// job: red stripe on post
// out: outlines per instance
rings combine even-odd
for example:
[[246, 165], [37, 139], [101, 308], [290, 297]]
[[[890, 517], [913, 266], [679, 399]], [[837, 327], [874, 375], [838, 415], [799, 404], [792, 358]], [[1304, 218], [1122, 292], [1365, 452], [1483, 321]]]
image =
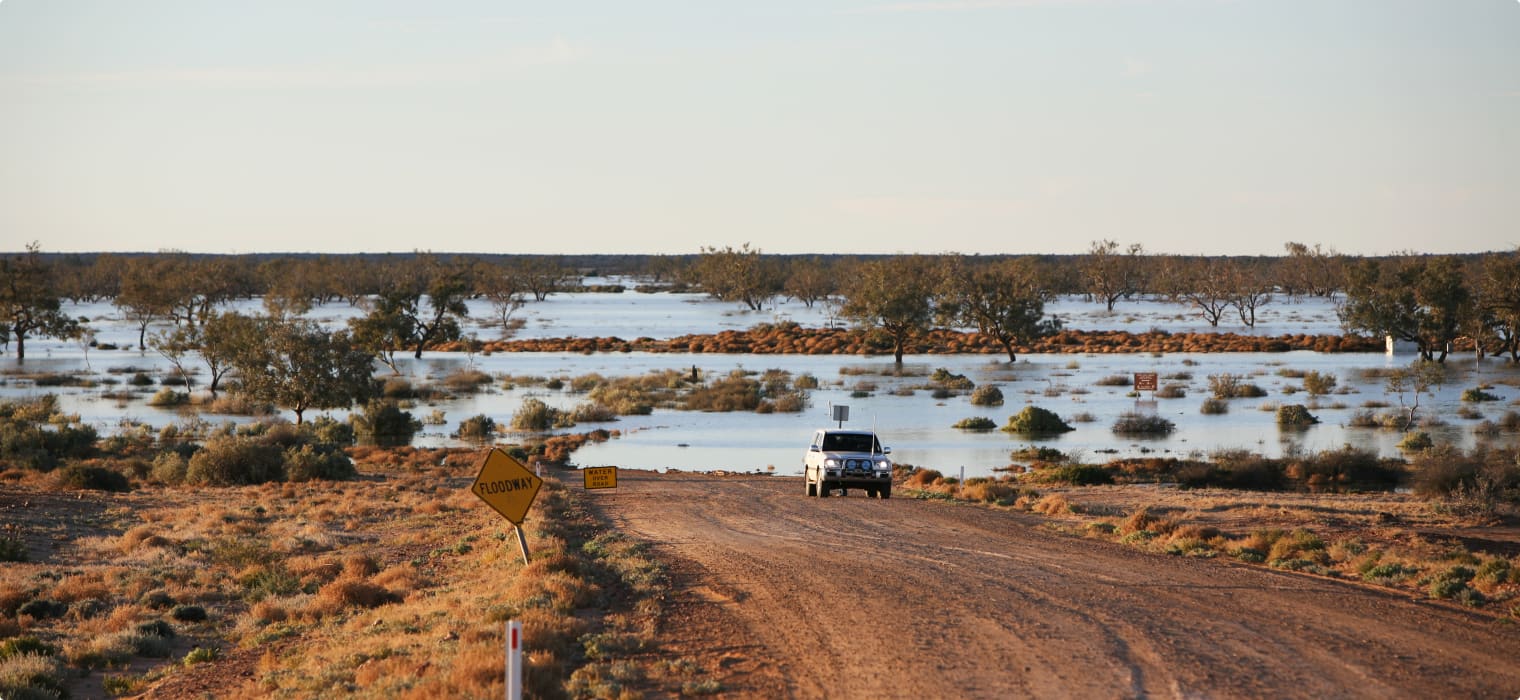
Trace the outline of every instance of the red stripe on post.
[[519, 647], [518, 630], [514, 628], [511, 631], [511, 648], [516, 651]]

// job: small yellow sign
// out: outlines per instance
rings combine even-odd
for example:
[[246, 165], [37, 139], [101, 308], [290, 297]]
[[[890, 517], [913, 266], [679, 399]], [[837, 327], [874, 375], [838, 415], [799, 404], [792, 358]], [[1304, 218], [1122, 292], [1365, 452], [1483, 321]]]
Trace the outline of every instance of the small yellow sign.
[[544, 481], [516, 459], [502, 450], [493, 448], [483, 460], [479, 474], [471, 489], [480, 498], [515, 525], [520, 525]]
[[589, 467], [582, 469], [585, 489], [617, 488], [617, 466], [607, 466], [605, 467]]

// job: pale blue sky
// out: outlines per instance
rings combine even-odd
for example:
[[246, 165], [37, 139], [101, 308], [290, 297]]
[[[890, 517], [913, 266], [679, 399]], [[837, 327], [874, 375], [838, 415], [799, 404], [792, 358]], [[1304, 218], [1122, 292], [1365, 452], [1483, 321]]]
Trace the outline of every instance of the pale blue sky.
[[1515, 0], [855, 0], [523, 2], [340, 0], [0, 0], [0, 249], [16, 250], [35, 239], [47, 250], [250, 252], [448, 251], [506, 253], [684, 253], [747, 242], [768, 252], [1071, 253], [1105, 237], [1167, 253], [1280, 254], [1289, 240], [1363, 254], [1505, 250], [1520, 243], [1520, 3]]

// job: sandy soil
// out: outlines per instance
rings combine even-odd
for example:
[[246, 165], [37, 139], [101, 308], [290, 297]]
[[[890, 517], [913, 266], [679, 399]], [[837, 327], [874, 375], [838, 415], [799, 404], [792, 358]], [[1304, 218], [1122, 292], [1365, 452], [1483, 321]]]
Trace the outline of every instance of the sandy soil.
[[672, 567], [675, 595], [661, 628], [662, 654], [694, 659], [714, 672], [729, 697], [858, 698], [901, 697], [1520, 697], [1520, 629], [1493, 616], [1366, 586], [1235, 563], [1147, 554], [1125, 546], [1054, 533], [1040, 516], [936, 501], [866, 499], [859, 493], [825, 500], [806, 498], [798, 478], [623, 472], [618, 489], [587, 494], [619, 529], [650, 541]]

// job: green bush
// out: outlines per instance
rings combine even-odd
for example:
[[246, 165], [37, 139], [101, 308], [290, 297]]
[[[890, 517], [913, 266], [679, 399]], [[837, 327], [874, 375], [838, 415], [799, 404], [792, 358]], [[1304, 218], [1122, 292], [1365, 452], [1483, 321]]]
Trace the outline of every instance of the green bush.
[[1464, 390], [1461, 396], [1461, 400], [1465, 402], [1481, 402], [1498, 401], [1500, 397], [1485, 390], [1481, 386]]
[[208, 617], [205, 609], [201, 606], [184, 604], [175, 606], [170, 612], [170, 617], [178, 621], [185, 622], [198, 622], [205, 621]]
[[1172, 421], [1157, 415], [1132, 412], [1123, 412], [1116, 420], [1111, 429], [1113, 433], [1121, 435], [1167, 435], [1175, 430], [1175, 425]]
[[1313, 396], [1322, 396], [1330, 393], [1335, 389], [1337, 382], [1336, 376], [1332, 374], [1324, 374], [1317, 371], [1307, 371], [1303, 377], [1303, 386], [1305, 391]]
[[174, 407], [188, 404], [190, 398], [188, 393], [184, 392], [178, 392], [171, 388], [166, 386], [156, 393], [148, 400], [148, 405], [156, 407]]
[[1276, 413], [1276, 420], [1278, 425], [1284, 427], [1304, 427], [1318, 423], [1318, 418], [1311, 414], [1304, 405], [1294, 404], [1279, 407]]
[[208, 486], [249, 485], [283, 480], [283, 450], [277, 445], [266, 444], [254, 438], [241, 436], [219, 435], [212, 438], [189, 459], [184, 480], [187, 484]]
[[[550, 406], [541, 400], [534, 398], [529, 398], [524, 400], [512, 417], [511, 422], [512, 429], [522, 431], [546, 431], [552, 429], [560, 422], [568, 419], [560, 410]], [[465, 439], [480, 439], [472, 436], [467, 437], [462, 424], [460, 436]], [[494, 421], [490, 427], [494, 428]]]
[[0, 660], [0, 697], [37, 699], [66, 697], [63, 665], [54, 655], [35, 653], [24, 653]]
[[1109, 471], [1098, 465], [1076, 464], [1065, 464], [1049, 468], [1037, 469], [1033, 474], [1033, 480], [1042, 483], [1063, 483], [1073, 485], [1096, 485], [1113, 483], [1113, 478]]
[[176, 485], [184, 482], [188, 469], [188, 460], [178, 452], [173, 450], [164, 450], [155, 457], [151, 469], [151, 476], [154, 480], [164, 484]]
[[[491, 418], [483, 414], [474, 416], [461, 421], [457, 436], [461, 439], [479, 442], [494, 440], [496, 433], [496, 422]], [[533, 398], [528, 401], [535, 401]]]
[[952, 427], [957, 429], [982, 432], [983, 431], [990, 431], [997, 427], [996, 422], [991, 419], [984, 417], [969, 417], [956, 422]]
[[1072, 431], [1073, 428], [1052, 411], [1035, 406], [1027, 406], [1018, 414], [1009, 418], [1009, 423], [1001, 429], [1006, 432], [1025, 434], [1054, 434]]
[[974, 382], [965, 376], [953, 373], [945, 368], [937, 368], [930, 376], [930, 383], [941, 388], [954, 391], [972, 390], [975, 386]]
[[1003, 405], [1005, 400], [1003, 392], [996, 386], [990, 385], [984, 385], [976, 388], [971, 395], [970, 400], [973, 405], [984, 406], [999, 406]]
[[61, 469], [58, 473], [58, 483], [61, 488], [80, 490], [93, 490], [115, 492], [125, 492], [131, 490], [131, 485], [126, 476], [109, 468], [75, 462]]
[[1433, 440], [1429, 434], [1422, 431], [1408, 433], [1397, 445], [1398, 449], [1405, 452], [1415, 452], [1430, 449], [1434, 444]]
[[356, 432], [351, 422], [345, 422], [339, 421], [327, 415], [319, 415], [303, 425], [302, 429], [310, 441], [339, 447], [352, 445], [356, 443]]
[[0, 537], [0, 562], [28, 562], [29, 556], [24, 542], [19, 539], [9, 536]]
[[1208, 380], [1211, 392], [1215, 398], [1220, 399], [1261, 397], [1266, 395], [1265, 390], [1254, 384], [1245, 382], [1244, 377], [1226, 373], [1216, 375], [1209, 375]]
[[349, 420], [357, 439], [367, 444], [382, 447], [395, 447], [409, 445], [414, 437], [422, 428], [422, 422], [414, 418], [412, 414], [401, 409], [395, 400], [375, 399], [365, 404], [362, 412], [350, 414]]
[[284, 452], [284, 467], [287, 481], [300, 482], [315, 480], [347, 480], [356, 476], [357, 472], [351, 459], [339, 449], [330, 445], [306, 445], [290, 448]]

